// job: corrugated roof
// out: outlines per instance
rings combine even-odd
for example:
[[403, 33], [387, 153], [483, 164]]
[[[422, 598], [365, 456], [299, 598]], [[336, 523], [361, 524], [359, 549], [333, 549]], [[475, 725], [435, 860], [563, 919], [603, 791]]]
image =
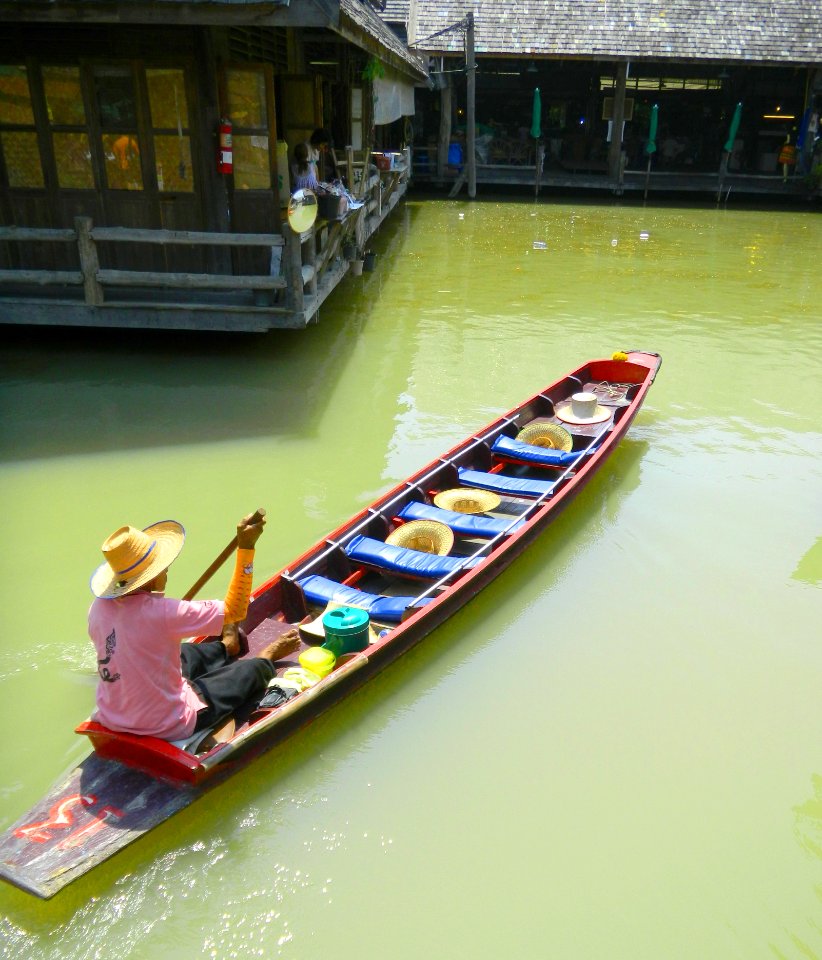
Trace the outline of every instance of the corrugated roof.
[[408, 39], [417, 49], [435, 53], [462, 52], [462, 34], [456, 30], [427, 39], [472, 11], [475, 21], [475, 49], [478, 54], [564, 57], [741, 61], [822, 64], [822, 2], [818, 0], [520, 0], [415, 0], [415, 34]]

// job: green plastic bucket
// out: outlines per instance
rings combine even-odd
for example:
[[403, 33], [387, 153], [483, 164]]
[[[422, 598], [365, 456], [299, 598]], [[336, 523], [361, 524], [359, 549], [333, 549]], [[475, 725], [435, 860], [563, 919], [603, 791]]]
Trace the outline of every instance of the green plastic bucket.
[[325, 613], [322, 619], [323, 627], [326, 639], [322, 646], [334, 653], [335, 657], [339, 657], [345, 654], [364, 650], [368, 645], [369, 624], [370, 618], [366, 611], [353, 607], [342, 606]]

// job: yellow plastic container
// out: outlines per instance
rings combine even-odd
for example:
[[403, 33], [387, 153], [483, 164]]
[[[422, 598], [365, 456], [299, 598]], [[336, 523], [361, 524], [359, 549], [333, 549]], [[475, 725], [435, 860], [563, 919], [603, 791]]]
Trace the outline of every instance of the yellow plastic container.
[[322, 678], [328, 675], [335, 665], [336, 658], [332, 651], [320, 646], [311, 646], [299, 655], [299, 661], [301, 666]]

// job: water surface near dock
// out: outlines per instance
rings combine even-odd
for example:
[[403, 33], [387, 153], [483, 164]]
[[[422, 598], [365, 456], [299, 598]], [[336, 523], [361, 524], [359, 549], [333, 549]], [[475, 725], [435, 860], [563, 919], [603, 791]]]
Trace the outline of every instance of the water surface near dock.
[[[341, 284], [306, 331], [239, 337], [40, 330], [9, 330], [0, 362], [0, 526], [5, 627], [0, 644], [0, 720], [5, 731], [2, 827], [16, 820], [86, 748], [71, 730], [92, 708], [96, 664], [85, 631], [89, 579], [103, 538], [119, 525], [176, 517], [189, 531], [185, 551], [171, 569], [170, 592], [182, 593], [230, 539], [239, 516], [263, 505], [271, 518], [257, 558], [258, 582], [420, 464], [584, 360], [631, 347], [660, 352], [665, 362], [643, 409], [608, 466], [534, 547], [481, 596], [382, 676], [251, 768], [47, 903], [0, 887], [0, 956], [26, 958], [393, 957], [622, 957], [640, 960], [822, 957], [819, 915], [822, 884], [822, 437], [819, 255], [822, 226], [818, 213], [541, 200], [410, 200], [380, 231], [376, 270]], [[224, 569], [209, 590], [222, 596], [230, 570]]]

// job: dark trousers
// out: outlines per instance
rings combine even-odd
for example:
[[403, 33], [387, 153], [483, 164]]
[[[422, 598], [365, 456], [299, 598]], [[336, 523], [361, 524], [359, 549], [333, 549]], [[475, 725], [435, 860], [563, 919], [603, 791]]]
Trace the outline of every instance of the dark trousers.
[[275, 674], [275, 668], [270, 661], [260, 658], [232, 660], [227, 657], [225, 648], [220, 640], [198, 643], [182, 643], [180, 650], [182, 673], [207, 706], [198, 711], [195, 732], [208, 728], [229, 715], [254, 697], [261, 697], [269, 682]]

